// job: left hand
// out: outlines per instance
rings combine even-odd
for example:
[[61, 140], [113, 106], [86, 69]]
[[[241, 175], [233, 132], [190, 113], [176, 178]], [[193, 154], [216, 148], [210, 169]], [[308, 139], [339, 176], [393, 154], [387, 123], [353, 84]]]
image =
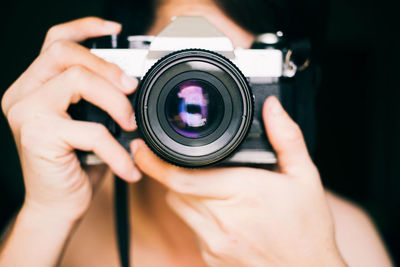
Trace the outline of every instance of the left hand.
[[260, 169], [244, 168], [185, 169], [168, 164], [152, 153], [142, 140], [132, 141], [132, 151], [138, 167], [146, 174], [168, 187], [167, 201], [172, 209], [184, 220], [197, 236], [202, 255], [207, 264], [214, 267], [233, 266], [345, 266], [336, 245], [333, 222], [319, 174], [308, 153], [299, 127], [293, 122], [275, 97], [270, 97], [265, 102], [263, 112], [267, 135], [278, 157], [279, 173]]

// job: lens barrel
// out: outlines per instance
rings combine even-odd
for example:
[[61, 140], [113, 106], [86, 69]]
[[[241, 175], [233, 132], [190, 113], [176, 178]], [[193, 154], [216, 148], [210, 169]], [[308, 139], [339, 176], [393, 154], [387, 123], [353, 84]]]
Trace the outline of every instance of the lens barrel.
[[212, 165], [230, 156], [240, 145], [246, 137], [253, 119], [254, 106], [251, 90], [245, 77], [233, 63], [223, 56], [211, 51], [195, 49], [175, 51], [162, 58], [152, 66], [139, 84], [136, 100], [135, 111], [137, 124], [142, 137], [150, 148], [159, 156], [166, 161], [179, 166], [195, 168]]

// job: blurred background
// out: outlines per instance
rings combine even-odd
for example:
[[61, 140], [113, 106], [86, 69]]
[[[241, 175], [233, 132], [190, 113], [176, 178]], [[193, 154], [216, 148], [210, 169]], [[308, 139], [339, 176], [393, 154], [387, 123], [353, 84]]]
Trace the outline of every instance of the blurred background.
[[[399, 102], [400, 90], [398, 83], [399, 46], [395, 9], [391, 5], [392, 1], [332, 0], [328, 1], [300, 0], [289, 2], [290, 12], [289, 22], [281, 27], [282, 31], [300, 32], [312, 38], [318, 61], [322, 71], [321, 83], [316, 96], [318, 135], [315, 159], [326, 187], [360, 205], [374, 220], [395, 262], [400, 263], [400, 152], [400, 106]], [[0, 27], [1, 33], [0, 96], [9, 87], [37, 56], [47, 29], [52, 25], [85, 16], [115, 17], [113, 6], [125, 1], [89, 0], [61, 0], [57, 1], [41, 0], [34, 1], [24, 0], [3, 2]], [[23, 201], [24, 191], [23, 182], [16, 149], [5, 118], [1, 114], [0, 119], [0, 231], [17, 211]], [[145, 1], [132, 0], [130, 5], [138, 10], [146, 6]], [[142, 22], [150, 19], [141, 13]]]

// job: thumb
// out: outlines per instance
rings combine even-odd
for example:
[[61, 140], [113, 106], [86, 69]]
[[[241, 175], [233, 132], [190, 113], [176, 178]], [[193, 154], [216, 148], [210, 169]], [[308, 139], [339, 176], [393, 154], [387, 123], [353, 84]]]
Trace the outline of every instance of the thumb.
[[294, 122], [283, 108], [279, 101], [275, 96], [270, 96], [265, 102], [263, 108], [263, 116], [267, 134], [269, 140], [278, 157], [278, 163], [280, 168], [283, 173], [294, 176], [304, 175], [308, 176], [311, 170], [315, 170], [315, 167], [309, 155], [301, 130], [298, 125]]
[[158, 181], [163, 184], [167, 184], [166, 183], [167, 178], [171, 176], [177, 172], [177, 167], [169, 164], [154, 154], [141, 139], [136, 139], [131, 142], [131, 151], [134, 158], [137, 166], [142, 172]]

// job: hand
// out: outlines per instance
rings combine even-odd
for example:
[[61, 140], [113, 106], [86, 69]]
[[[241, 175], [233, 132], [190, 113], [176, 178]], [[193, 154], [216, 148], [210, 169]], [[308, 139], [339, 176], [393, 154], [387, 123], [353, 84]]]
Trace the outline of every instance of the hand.
[[309, 156], [299, 127], [293, 122], [275, 97], [269, 97], [264, 105], [263, 113], [267, 134], [272, 145], [277, 154], [280, 172], [273, 172], [259, 169], [243, 168], [224, 168], [197, 170], [185, 169], [169, 165], [154, 155], [141, 140], [133, 141], [131, 147], [137, 166], [144, 172], [170, 189], [167, 195], [167, 201], [172, 209], [191, 227], [197, 237], [203, 258], [211, 266], [333, 266], [345, 266], [336, 246], [333, 222], [318, 172]]
[[87, 173], [83, 171], [74, 151], [76, 149], [95, 152], [120, 177], [129, 181], [136, 181], [140, 175], [127, 151], [114, 139], [104, 126], [94, 123], [71, 120], [67, 113], [70, 103], [76, 103], [82, 98], [106, 111], [124, 130], [131, 131], [135, 129], [132, 107], [126, 95], [132, 93], [137, 85], [137, 81], [129, 77], [117, 66], [95, 56], [87, 49], [75, 43], [87, 38], [117, 33], [122, 29], [120, 24], [96, 18], [85, 18], [52, 27], [48, 32], [40, 55], [6, 92], [2, 100], [2, 109], [8, 120], [15, 139], [21, 162], [26, 190], [24, 208], [38, 210], [40, 214], [49, 214], [53, 217], [75, 220], [80, 218], [85, 213], [91, 201], [93, 187], [99, 180], [92, 181]]

